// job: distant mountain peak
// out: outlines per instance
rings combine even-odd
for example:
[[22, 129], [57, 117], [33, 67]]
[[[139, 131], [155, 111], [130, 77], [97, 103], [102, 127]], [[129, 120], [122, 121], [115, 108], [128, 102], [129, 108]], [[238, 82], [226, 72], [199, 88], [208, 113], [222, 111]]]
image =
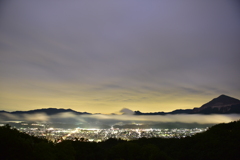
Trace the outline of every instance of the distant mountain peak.
[[223, 94], [218, 97], [213, 99], [207, 103], [202, 106], [201, 108], [204, 107], [204, 108], [207, 107], [214, 105], [229, 105], [236, 104], [240, 103], [240, 100], [237, 99]]
[[224, 94], [222, 94], [216, 98], [222, 98], [231, 97]]
[[135, 115], [157, 115], [176, 114], [225, 114], [236, 113], [240, 113], [240, 100], [223, 94], [215, 98], [203, 105], [199, 108], [189, 109], [183, 109], [185, 110], [179, 109], [175, 110], [171, 112], [161, 112], [147, 113], [143, 113], [139, 111], [135, 111]]
[[219, 96], [220, 97], [215, 98], [203, 105], [199, 108], [195, 108], [193, 109], [193, 113], [208, 113], [213, 112], [214, 109], [214, 112], [218, 112], [225, 113], [230, 111], [231, 109], [230, 105], [231, 106], [236, 105], [240, 105], [240, 100], [237, 99], [223, 94]]
[[240, 101], [240, 100], [237, 99], [224, 94], [222, 94], [216, 98], [214, 99], [224, 99], [222, 98], [227, 99], [234, 99]]

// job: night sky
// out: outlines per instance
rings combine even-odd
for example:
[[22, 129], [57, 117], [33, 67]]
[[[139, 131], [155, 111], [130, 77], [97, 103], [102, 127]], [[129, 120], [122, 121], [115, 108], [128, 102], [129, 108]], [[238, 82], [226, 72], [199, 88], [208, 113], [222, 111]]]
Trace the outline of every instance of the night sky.
[[196, 1], [188, 0], [72, 0], [65, 1], [49, 0], [34, 1], [30, 0], [1, 0], [0, 5], [0, 110], [12, 111], [17, 110], [27, 110], [41, 108], [70, 108], [79, 112], [104, 113], [114, 113], [119, 111], [123, 108], [145, 112], [170, 111], [180, 109], [199, 107], [203, 104], [220, 95], [224, 94], [240, 99], [240, 4], [235, 0], [200, 0]]

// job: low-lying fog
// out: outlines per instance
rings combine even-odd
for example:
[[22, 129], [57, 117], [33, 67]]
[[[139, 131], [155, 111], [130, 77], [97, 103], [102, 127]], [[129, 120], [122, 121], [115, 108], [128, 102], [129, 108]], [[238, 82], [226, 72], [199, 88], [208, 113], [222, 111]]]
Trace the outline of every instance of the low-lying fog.
[[0, 121], [19, 121], [32, 122], [51, 123], [77, 124], [80, 127], [85, 127], [92, 128], [90, 127], [105, 128], [111, 126], [123, 127], [124, 126], [129, 128], [135, 126], [146, 128], [147, 127], [164, 127], [159, 124], [171, 124], [172, 127], [187, 127], [210, 126], [214, 124], [223, 123], [227, 123], [233, 121], [240, 120], [240, 114], [220, 114], [204, 115], [194, 114], [162, 115], [133, 115], [134, 112], [128, 109], [123, 109], [119, 112], [123, 113], [120, 115], [113, 114], [109, 115], [103, 114], [82, 115], [78, 115], [71, 112], [68, 112], [56, 114], [50, 116], [44, 113], [30, 114], [18, 114], [20, 115], [5, 113], [0, 113]]

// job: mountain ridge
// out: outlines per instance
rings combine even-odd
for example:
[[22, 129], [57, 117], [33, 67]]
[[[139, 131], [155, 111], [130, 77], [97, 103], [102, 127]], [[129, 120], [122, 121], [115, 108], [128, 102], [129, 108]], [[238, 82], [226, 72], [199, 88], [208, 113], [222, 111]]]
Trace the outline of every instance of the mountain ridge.
[[143, 113], [139, 111], [135, 111], [135, 115], [157, 115], [176, 114], [225, 114], [240, 113], [240, 100], [237, 99], [223, 94], [219, 96], [204, 104], [200, 107], [199, 108], [187, 109], [179, 109], [169, 112], [159, 112]]
[[38, 109], [26, 111], [15, 111], [11, 112], [3, 111], [5, 110], [0, 111], [0, 113], [4, 113], [17, 114], [31, 114], [40, 113], [44, 113], [48, 115], [52, 115], [61, 113], [70, 112], [81, 115], [82, 114], [90, 114], [92, 113], [84, 112], [79, 112], [71, 109], [55, 108], [41, 108], [43, 109]]
[[[237, 99], [223, 94], [219, 96], [204, 104], [200, 107], [199, 108], [187, 109], [177, 109], [170, 112], [162, 112], [164, 111], [157, 112], [153, 112], [145, 113], [138, 111], [134, 111], [134, 115], [158, 115], [177, 114], [223, 114], [240, 113], [240, 100]], [[16, 114], [27, 114], [44, 113], [48, 115], [52, 115], [62, 113], [71, 112], [78, 115], [82, 115], [86, 114], [90, 115], [94, 113], [83, 112], [79, 112], [71, 109], [55, 108], [43, 108], [41, 109], [37, 109], [26, 111], [16, 111], [10, 112], [2, 110], [1, 109], [0, 113], [6, 113], [15, 115]]]

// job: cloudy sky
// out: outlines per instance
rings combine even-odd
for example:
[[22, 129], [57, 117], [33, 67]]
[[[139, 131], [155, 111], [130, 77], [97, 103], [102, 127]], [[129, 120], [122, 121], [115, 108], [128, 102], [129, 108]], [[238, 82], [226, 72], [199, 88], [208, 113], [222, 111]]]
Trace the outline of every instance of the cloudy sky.
[[125, 108], [144, 112], [165, 111], [171, 111], [175, 109], [199, 107], [222, 93], [239, 99], [240, 95], [240, 10], [240, 4], [235, 0], [200, 0], [196, 1], [188, 0], [91, 0], [70, 0], [66, 1], [46, 0], [37, 1], [29, 0], [1, 0], [0, 5], [0, 110], [25, 110], [41, 108], [69, 108], [79, 111], [85, 111], [93, 113], [113, 113]]

